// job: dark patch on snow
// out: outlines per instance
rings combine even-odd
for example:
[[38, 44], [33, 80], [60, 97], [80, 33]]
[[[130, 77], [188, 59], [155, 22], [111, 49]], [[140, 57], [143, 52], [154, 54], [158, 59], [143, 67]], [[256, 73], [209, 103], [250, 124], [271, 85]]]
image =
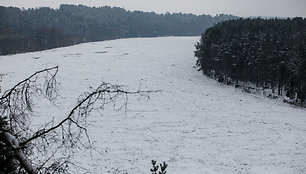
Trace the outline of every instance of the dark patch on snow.
[[33, 59], [37, 59], [36, 60], [41, 58], [39, 57], [33, 57]]
[[94, 53], [98, 54], [103, 54], [108, 52], [106, 51], [101, 51], [97, 52]]
[[104, 47], [107, 49], [112, 48], [111, 46], [106, 46], [108, 47]]
[[[1, 74], [0, 72], [0, 82], [2, 82], [3, 77], [7, 75], [8, 74]], [[0, 87], [0, 94], [1, 92], [1, 85]]]

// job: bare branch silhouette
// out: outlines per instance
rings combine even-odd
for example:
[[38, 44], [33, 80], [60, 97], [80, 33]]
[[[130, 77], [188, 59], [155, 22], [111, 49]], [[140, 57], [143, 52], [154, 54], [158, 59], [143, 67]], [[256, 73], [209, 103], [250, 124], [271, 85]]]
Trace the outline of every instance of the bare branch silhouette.
[[[93, 149], [87, 128], [88, 127], [87, 118], [92, 111], [104, 109], [105, 105], [112, 105], [118, 107], [118, 109], [123, 109], [127, 110], [128, 98], [129, 95], [137, 95], [145, 97], [149, 97], [150, 93], [160, 91], [128, 91], [122, 86], [109, 84], [104, 82], [95, 89], [89, 92], [85, 92], [79, 97], [75, 106], [71, 109], [70, 113], [57, 123], [52, 119], [47, 122], [39, 130], [33, 130], [30, 125], [31, 116], [34, 109], [33, 100], [34, 95], [42, 96], [51, 101], [55, 100], [57, 96], [57, 85], [56, 76], [58, 72], [58, 66], [35, 72], [35, 73], [23, 80], [7, 91], [3, 95], [0, 99], [1, 106], [0, 111], [2, 118], [8, 118], [9, 129], [2, 131], [9, 135], [8, 141], [18, 143], [18, 145], [10, 144], [16, 152], [17, 152], [25, 159], [19, 160], [20, 166], [29, 173], [45, 173], [49, 172], [58, 173], [69, 173], [69, 166], [83, 170], [82, 167], [77, 167], [70, 159], [76, 148]], [[38, 82], [44, 73], [44, 84], [40, 85]]]

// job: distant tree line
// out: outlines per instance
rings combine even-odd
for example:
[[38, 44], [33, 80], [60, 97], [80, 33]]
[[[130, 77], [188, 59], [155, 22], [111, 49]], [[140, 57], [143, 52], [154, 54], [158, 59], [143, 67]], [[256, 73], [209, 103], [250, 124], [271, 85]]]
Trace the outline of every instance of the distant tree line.
[[236, 83], [237, 86], [242, 82], [250, 82], [260, 87], [272, 89], [273, 93], [281, 96], [284, 90], [288, 97], [295, 100], [299, 103], [304, 103], [306, 94], [306, 19], [301, 18], [285, 19], [258, 19], [236, 19], [220, 23], [213, 27], [206, 30], [199, 41], [196, 45], [195, 57], [198, 58], [197, 63], [201, 68], [204, 74], [217, 79], [221, 82], [230, 83]]
[[168, 13], [164, 14], [160, 14], [137, 11], [131, 12], [121, 8], [113, 7], [107, 7], [92, 8], [81, 5], [77, 6], [73, 5], [61, 5], [58, 10], [44, 7], [35, 9], [22, 9], [11, 7], [0, 7], [0, 55], [12, 54], [17, 53], [31, 51], [41, 50], [87, 42], [92, 41], [98, 41], [121, 38], [140, 37], [170, 36], [191, 36], [200, 35], [206, 29], [221, 21], [227, 20], [235, 18], [235, 16], [221, 14], [214, 17], [207, 15], [199, 15], [176, 13], [172, 14]]

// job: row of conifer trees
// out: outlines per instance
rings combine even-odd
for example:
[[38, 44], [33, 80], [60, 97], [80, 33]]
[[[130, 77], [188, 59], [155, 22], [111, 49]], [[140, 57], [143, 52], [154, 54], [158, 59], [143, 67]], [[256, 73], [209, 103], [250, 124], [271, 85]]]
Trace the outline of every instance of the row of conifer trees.
[[235, 16], [222, 14], [213, 17], [209, 15], [199, 15], [176, 13], [157, 14], [153, 12], [128, 11], [122, 8], [114, 7], [89, 7], [81, 5], [62, 5], [57, 9], [53, 9], [44, 7], [33, 9], [22, 9], [11, 7], [0, 7], [0, 55], [12, 54], [24, 52], [41, 50], [71, 45], [86, 42], [98, 41], [122, 38], [141, 37], [170, 36], [196, 36], [201, 35], [202, 31], [212, 26], [221, 21], [236, 18]]
[[269, 88], [278, 95], [283, 95], [283, 91], [290, 98], [295, 100], [299, 103], [305, 102], [306, 90], [306, 19], [301, 18], [285, 19], [239, 19], [223, 22], [207, 30], [202, 36], [200, 40], [196, 45], [195, 55], [198, 59], [197, 63], [201, 68], [203, 73], [220, 81], [228, 83], [235, 83], [238, 85], [242, 82], [250, 82], [260, 87]]

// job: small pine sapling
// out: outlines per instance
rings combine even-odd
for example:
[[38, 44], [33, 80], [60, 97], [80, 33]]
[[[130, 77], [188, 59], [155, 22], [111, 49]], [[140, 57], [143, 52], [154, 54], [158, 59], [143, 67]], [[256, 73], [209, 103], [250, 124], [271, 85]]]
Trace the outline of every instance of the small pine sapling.
[[164, 163], [160, 164], [160, 169], [162, 170], [158, 173], [161, 174], [166, 174], [166, 169], [168, 165], [167, 166], [166, 162], [162, 162]]
[[159, 167], [160, 166], [156, 165], [156, 161], [154, 160], [151, 161], [152, 165], [153, 168], [151, 170], [150, 168], [151, 174], [157, 174], [157, 172]]
[[[150, 169], [151, 173], [152, 174], [166, 174], [166, 169], [168, 165], [167, 166], [166, 162], [161, 163], [163, 164], [157, 165], [155, 160], [153, 160], [151, 161], [152, 165], [152, 169]], [[160, 170], [159, 172], [159, 168], [160, 166]]]

